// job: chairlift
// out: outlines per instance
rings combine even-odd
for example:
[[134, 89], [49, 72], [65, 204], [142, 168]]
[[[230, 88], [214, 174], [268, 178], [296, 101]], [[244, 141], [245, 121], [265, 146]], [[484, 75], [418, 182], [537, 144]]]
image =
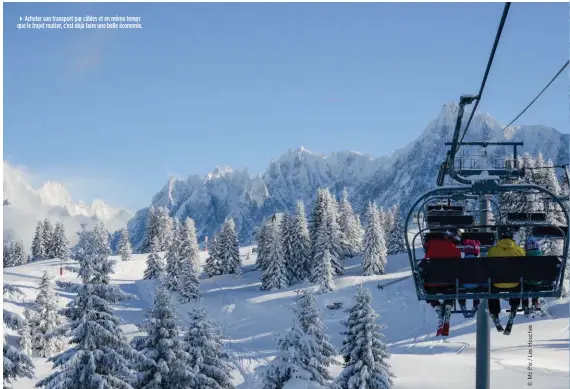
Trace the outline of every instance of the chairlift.
[[[568, 251], [568, 214], [559, 197], [542, 187], [530, 184], [500, 185], [495, 182], [478, 183], [467, 186], [441, 187], [428, 192], [422, 196], [412, 205], [405, 222], [405, 238], [418, 300], [468, 299], [554, 297], [560, 297]], [[562, 208], [566, 221], [565, 227], [546, 224], [540, 216], [527, 217], [514, 223], [486, 224], [477, 224], [472, 216], [468, 219], [463, 216], [450, 216], [446, 218], [433, 216], [428, 222], [426, 227], [421, 228], [414, 234], [409, 234], [410, 220], [417, 207], [427, 199], [437, 196], [451, 196], [458, 193], [469, 195], [496, 195], [509, 191], [525, 193], [536, 190], [549, 197]], [[512, 229], [530, 228], [536, 237], [553, 237], [564, 240], [563, 252], [561, 256], [472, 258], [468, 260], [460, 258], [447, 259], [435, 258], [416, 258], [416, 239], [430, 232], [436, 227], [440, 231], [459, 227], [482, 232], [488, 232], [506, 225]], [[434, 292], [424, 286], [425, 282], [451, 285], [447, 291]], [[520, 287], [514, 290], [496, 289], [493, 283], [520, 282]], [[539, 281], [548, 287], [525, 290], [523, 281]], [[462, 286], [469, 283], [483, 285], [478, 289], [467, 289]], [[487, 240], [492, 235], [486, 234]], [[516, 216], [511, 214], [511, 219]]]

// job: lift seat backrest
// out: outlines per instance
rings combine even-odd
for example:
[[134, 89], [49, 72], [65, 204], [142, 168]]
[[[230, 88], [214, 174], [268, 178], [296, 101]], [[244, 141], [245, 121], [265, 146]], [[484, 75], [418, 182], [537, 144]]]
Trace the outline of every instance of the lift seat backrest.
[[558, 227], [563, 231], [561, 232], [558, 228], [551, 226], [537, 226], [533, 227], [532, 236], [539, 238], [546, 238], [550, 237], [563, 238], [568, 235], [568, 226], [562, 226]]
[[449, 211], [462, 214], [464, 210], [464, 207], [462, 206], [441, 205], [440, 205], [428, 205], [427, 208], [428, 213], [430, 213], [433, 211]]
[[492, 232], [476, 231], [471, 232], [464, 232], [462, 235], [462, 241], [469, 240], [476, 240], [480, 242], [481, 246], [494, 246], [496, 243], [496, 234]]
[[535, 222], [545, 222], [546, 220], [546, 214], [542, 213], [508, 213], [507, 216], [507, 221], [512, 222], [526, 222], [530, 221]]
[[448, 226], [461, 227], [472, 226], [474, 222], [474, 217], [471, 215], [451, 215], [447, 216], [433, 215], [428, 215], [426, 220], [428, 225], [435, 225]]
[[425, 259], [420, 262], [421, 276], [424, 283], [446, 283], [455, 284], [457, 278], [460, 284], [467, 283], [486, 284], [490, 278], [492, 283], [504, 283], [519, 282], [522, 276], [525, 281], [556, 282], [561, 269], [562, 258], [554, 256], [542, 256], [536, 257], [526, 256], [524, 257], [485, 257], [468, 259], [458, 258], [439, 258]]

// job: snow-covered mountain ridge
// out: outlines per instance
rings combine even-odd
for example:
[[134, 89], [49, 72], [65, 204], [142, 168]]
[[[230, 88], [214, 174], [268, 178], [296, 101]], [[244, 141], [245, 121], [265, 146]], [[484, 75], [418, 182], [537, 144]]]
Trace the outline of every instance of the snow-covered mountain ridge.
[[103, 221], [108, 229], [112, 232], [125, 226], [128, 220], [134, 215], [126, 209], [116, 209], [97, 199], [88, 205], [82, 201], [74, 203], [70, 194], [64, 186], [57, 182], [45, 181], [39, 189], [34, 189], [27, 174], [21, 169], [12, 166], [4, 160], [3, 175], [3, 197], [8, 200], [9, 205], [4, 207], [4, 240], [10, 240], [15, 239], [24, 241], [26, 247], [29, 247], [37, 221], [47, 217], [55, 221], [62, 221], [66, 226], [67, 235], [71, 242], [75, 241], [76, 233], [80, 228], [81, 223], [91, 223], [97, 220]]
[[[151, 205], [167, 207], [173, 216], [180, 218], [191, 217], [196, 221], [199, 237], [212, 236], [227, 216], [234, 217], [241, 242], [248, 242], [252, 238], [253, 230], [266, 217], [278, 211], [293, 211], [296, 201], [302, 198], [308, 210], [318, 187], [326, 187], [338, 195], [344, 186], [348, 188], [355, 209], [362, 211], [367, 202], [374, 200], [380, 205], [388, 206], [396, 202], [407, 204], [420, 194], [434, 187], [438, 169], [449, 147], [444, 143], [451, 140], [458, 110], [457, 103], [445, 104], [438, 117], [428, 125], [418, 139], [387, 157], [375, 158], [350, 151], [335, 152], [327, 156], [319, 155], [302, 147], [296, 150], [290, 150], [276, 160], [271, 161], [265, 173], [252, 177], [245, 171], [233, 170], [228, 167], [218, 167], [204, 177], [193, 175], [184, 180], [172, 178], [152, 199]], [[474, 117], [465, 141], [484, 140], [496, 134], [492, 141], [524, 141], [521, 153], [541, 154], [557, 163], [567, 163], [569, 159], [568, 143], [570, 135], [560, 133], [556, 129], [537, 125], [514, 126], [502, 131], [503, 126], [487, 113], [478, 113]], [[142, 241], [145, 229], [148, 207], [138, 211], [128, 225], [131, 238], [136, 248]], [[486, 159], [489, 163], [510, 153], [509, 149], [489, 147]]]

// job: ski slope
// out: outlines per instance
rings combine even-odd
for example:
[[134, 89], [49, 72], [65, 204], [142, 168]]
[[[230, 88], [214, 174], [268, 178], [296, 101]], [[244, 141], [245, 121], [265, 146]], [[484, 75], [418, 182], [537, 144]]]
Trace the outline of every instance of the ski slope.
[[[340, 333], [344, 328], [341, 322], [347, 317], [343, 309], [351, 306], [356, 287], [361, 284], [370, 289], [373, 295], [373, 306], [380, 315], [379, 322], [385, 325], [385, 340], [392, 354], [389, 361], [396, 376], [395, 389], [450, 389], [475, 388], [475, 320], [452, 315], [450, 335], [446, 342], [434, 338], [437, 322], [435, 313], [426, 303], [417, 301], [413, 281], [409, 278], [391, 284], [380, 290], [376, 285], [398, 280], [410, 274], [406, 254], [388, 257], [387, 275], [362, 277], [359, 259], [346, 260], [346, 274], [335, 279], [336, 291], [315, 295], [322, 319], [334, 344], [340, 348], [343, 338]], [[259, 382], [256, 369], [268, 363], [276, 354], [275, 333], [290, 328], [292, 321], [296, 290], [314, 286], [296, 284], [285, 290], [267, 292], [260, 290], [259, 272], [254, 271], [255, 253], [248, 262], [244, 260], [244, 276], [240, 279], [227, 275], [200, 280], [203, 302], [211, 317], [219, 321], [228, 339], [227, 346], [237, 368], [234, 375], [237, 389], [256, 388]], [[530, 319], [519, 314], [510, 337], [491, 329], [491, 388], [522, 388], [567, 389], [569, 385], [569, 298], [549, 301], [550, 317]], [[112, 282], [138, 297], [114, 306], [115, 311], [126, 323], [121, 327], [129, 339], [142, 334], [135, 325], [142, 320], [143, 310], [151, 306], [153, 301], [154, 281], [142, 281], [147, 255], [133, 255], [132, 261], [122, 262], [118, 257]], [[25, 297], [4, 296], [4, 309], [22, 314], [25, 307], [33, 303], [42, 273], [45, 269], [58, 280], [77, 281], [75, 274], [69, 272], [59, 275], [59, 260], [47, 260], [4, 269], [4, 282], [17, 286], [25, 293]], [[42, 358], [35, 358], [36, 380], [21, 379], [14, 384], [14, 389], [32, 389], [37, 381], [51, 372], [51, 365]], [[180, 304], [174, 299], [182, 326], [186, 325], [188, 304]], [[56, 287], [60, 305], [64, 306], [74, 296]], [[334, 301], [343, 301], [344, 308], [339, 310], [330, 310], [325, 306]], [[532, 346], [528, 346], [530, 325], [532, 325]], [[251, 247], [241, 248], [243, 260]], [[300, 389], [308, 387], [292, 384], [287, 389]], [[530, 349], [532, 353], [532, 370], [528, 370]], [[334, 368], [334, 376], [340, 372], [341, 366]], [[17, 337], [11, 335], [8, 340], [16, 343]], [[202, 264], [208, 255], [202, 251]], [[532, 380], [528, 379], [528, 372], [532, 372]], [[503, 311], [503, 324], [507, 320]]]

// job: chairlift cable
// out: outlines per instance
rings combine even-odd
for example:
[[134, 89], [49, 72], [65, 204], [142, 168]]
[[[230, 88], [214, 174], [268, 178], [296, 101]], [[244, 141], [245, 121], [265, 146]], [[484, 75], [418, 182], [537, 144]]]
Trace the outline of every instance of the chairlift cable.
[[570, 60], [568, 60], [550, 81], [532, 101], [508, 124], [501, 130], [484, 141], [487, 142], [502, 133], [527, 111], [538, 99], [550, 86], [560, 75], [569, 64]]
[[488, 61], [482, 82], [475, 103], [460, 140], [457, 149], [458, 151], [460, 146], [463, 141], [477, 108], [482, 96], [485, 85], [493, 62], [494, 58], [501, 36], [504, 25], [510, 8], [511, 2], [506, 2], [503, 11], [499, 26], [496, 35], [492, 50], [490, 55]]

